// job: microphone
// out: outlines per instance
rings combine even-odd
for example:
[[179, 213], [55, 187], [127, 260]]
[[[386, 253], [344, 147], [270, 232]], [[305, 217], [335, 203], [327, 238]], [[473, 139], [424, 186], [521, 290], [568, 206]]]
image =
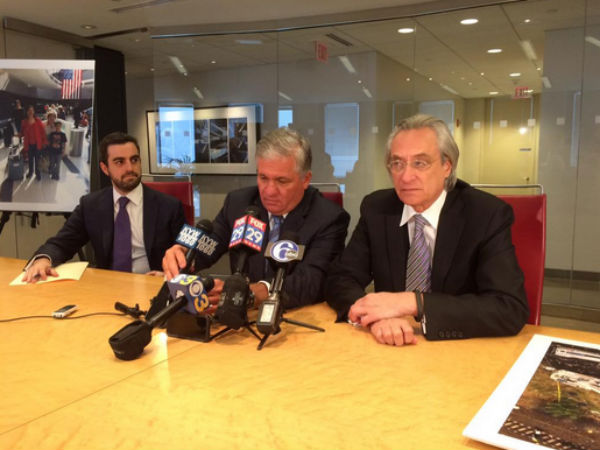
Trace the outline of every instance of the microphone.
[[146, 313], [145, 311], [140, 310], [139, 306], [136, 302], [135, 307], [130, 307], [122, 303], [117, 301], [116, 303], [115, 301], [114, 307], [116, 310], [137, 319], [138, 318]]
[[239, 273], [244, 273], [247, 259], [252, 253], [261, 251], [266, 228], [266, 223], [258, 219], [260, 212], [258, 206], [250, 205], [245, 211], [245, 215], [241, 217], [234, 222], [233, 229], [229, 245], [229, 250], [238, 254], [234, 269], [234, 274]]
[[185, 267], [180, 271], [183, 273], [189, 273], [193, 265], [195, 258], [198, 253], [201, 253], [207, 256], [211, 256], [214, 252], [218, 242], [208, 236], [213, 230], [212, 223], [208, 220], [205, 219], [198, 222], [195, 228], [185, 224], [179, 233], [174, 242], [187, 248], [188, 248]]
[[251, 298], [251, 294], [248, 280], [240, 273], [235, 273], [226, 279], [224, 283], [220, 301], [215, 314], [215, 318], [226, 327], [237, 330], [248, 323], [247, 312]]
[[[218, 244], [217, 241], [209, 236], [213, 229], [210, 221], [205, 219], [198, 222], [195, 228], [185, 224], [180, 231], [176, 239], [177, 243], [189, 249], [186, 258], [186, 266], [182, 269], [182, 273], [188, 273], [198, 252], [209, 257], [213, 254]], [[149, 319], [153, 317], [166, 306], [169, 301], [169, 288], [167, 282], [165, 282], [156, 296], [151, 299], [151, 305], [145, 317]]]
[[195, 275], [179, 274], [167, 282], [171, 296], [174, 300], [184, 296], [186, 299], [184, 310], [193, 315], [199, 315], [208, 309], [210, 305], [207, 294], [214, 286], [214, 279], [210, 276], [202, 277]]
[[132, 360], [141, 355], [144, 349], [150, 342], [152, 329], [167, 320], [186, 304], [187, 300], [185, 296], [181, 296], [170, 303], [151, 318], [145, 321], [139, 319], [130, 323], [109, 338], [109, 343], [116, 357], [123, 360]]
[[302, 260], [305, 248], [305, 246], [295, 243], [300, 239], [296, 232], [283, 232], [282, 239], [268, 244], [265, 253], [265, 257], [271, 260], [271, 263], [275, 265], [276, 269], [275, 275], [271, 285], [268, 298], [260, 306], [256, 323], [257, 328], [263, 335], [277, 334], [280, 330], [280, 324], [283, 312], [283, 306], [281, 303], [281, 298], [283, 287], [287, 273], [291, 271], [296, 262]]

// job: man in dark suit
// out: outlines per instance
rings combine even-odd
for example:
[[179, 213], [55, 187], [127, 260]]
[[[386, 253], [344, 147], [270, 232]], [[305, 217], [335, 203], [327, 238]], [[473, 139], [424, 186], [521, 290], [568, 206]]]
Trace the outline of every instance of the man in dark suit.
[[[265, 135], [257, 144], [256, 158], [257, 170], [257, 186], [237, 190], [229, 193], [221, 210], [213, 222], [213, 236], [219, 243], [211, 257], [199, 256], [196, 262], [196, 270], [209, 267], [227, 251], [235, 220], [243, 216], [247, 207], [253, 205], [260, 210], [260, 220], [268, 224], [267, 233], [264, 238], [262, 251], [249, 257], [247, 274], [251, 282], [250, 286], [255, 298], [255, 306], [267, 298], [269, 285], [273, 272], [263, 256], [269, 235], [275, 226], [275, 221], [281, 219], [279, 235], [289, 231], [298, 233], [298, 244], [306, 246], [303, 259], [294, 268], [286, 280], [284, 288], [284, 306], [289, 309], [322, 301], [323, 290], [326, 268], [332, 259], [343, 250], [350, 216], [341, 207], [326, 199], [314, 188], [310, 186], [312, 154], [308, 141], [297, 132], [286, 128], [280, 128]], [[176, 245], [165, 254], [163, 269], [167, 277], [173, 277], [185, 264], [185, 255], [182, 247]], [[223, 280], [215, 280], [215, 287], [209, 294], [209, 299], [214, 306], [218, 302], [223, 286]], [[233, 253], [230, 258], [232, 270], [236, 266], [238, 255]]]
[[142, 273], [160, 270], [163, 255], [172, 244], [185, 221], [182, 204], [175, 198], [141, 185], [141, 166], [139, 146], [135, 138], [116, 131], [106, 136], [100, 144], [100, 168], [111, 180], [112, 186], [81, 197], [80, 202], [58, 234], [50, 239], [36, 251], [26, 270], [23, 281], [32, 282], [57, 274], [53, 267], [67, 261], [87, 242], [91, 242], [95, 254], [96, 266], [100, 268]]
[[[459, 154], [457, 146], [443, 121], [424, 115], [416, 115], [401, 122], [391, 133], [387, 147], [387, 166], [395, 188], [377, 191], [365, 197], [361, 205], [361, 217], [346, 249], [330, 268], [326, 285], [325, 299], [337, 312], [339, 321], [348, 320], [352, 323], [369, 329], [379, 343], [391, 345], [413, 344], [417, 342], [409, 317], [414, 316], [421, 323], [426, 339], [431, 340], [518, 334], [529, 314], [524, 288], [522, 272], [518, 265], [512, 242], [510, 228], [514, 219], [511, 207], [492, 195], [476, 190], [457, 178], [455, 173]], [[372, 280], [375, 292], [366, 294], [365, 289]]]

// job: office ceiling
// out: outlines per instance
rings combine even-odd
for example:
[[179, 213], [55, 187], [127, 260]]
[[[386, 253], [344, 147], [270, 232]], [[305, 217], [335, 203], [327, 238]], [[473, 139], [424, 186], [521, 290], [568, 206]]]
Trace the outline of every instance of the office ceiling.
[[[206, 33], [216, 29], [217, 24], [227, 24], [225, 29], [252, 30], [257, 23], [264, 28], [283, 29], [288, 22], [295, 26], [311, 23], [337, 23], [342, 12], [354, 19], [368, 17], [386, 17], [387, 13], [428, 9], [435, 11], [453, 9], [459, 4], [489, 4], [490, 0], [369, 0], [368, 9], [382, 13], [363, 14], [366, 3], [359, 0], [252, 0], [99, 0], [89, 1], [55, 0], [43, 8], [38, 1], [22, 0], [1, 3], [0, 16], [18, 19], [71, 33], [86, 38], [93, 44], [119, 50], [125, 54], [127, 76], [133, 78], [177, 74], [175, 55], [189, 74], [227, 68], [315, 59], [315, 40], [327, 45], [330, 60], [359, 53], [376, 51], [398, 62], [451, 92], [466, 98], [489, 97], [491, 91], [510, 96], [516, 86], [526, 86], [538, 93], [542, 88], [545, 33], [550, 30], [595, 25], [600, 14], [600, 2], [580, 0], [527, 0], [406, 18], [297, 29], [281, 32], [251, 33], [203, 36], [195, 35], [156, 39], [162, 35], [176, 33]], [[461, 25], [460, 20], [475, 17], [480, 21], [472, 25]], [[398, 28], [415, 28], [415, 33], [399, 34]], [[491, 54], [486, 51], [493, 48], [503, 49], [501, 53]], [[93, 29], [84, 29], [83, 25], [94, 25]], [[297, 20], [312, 16], [317, 19]]]

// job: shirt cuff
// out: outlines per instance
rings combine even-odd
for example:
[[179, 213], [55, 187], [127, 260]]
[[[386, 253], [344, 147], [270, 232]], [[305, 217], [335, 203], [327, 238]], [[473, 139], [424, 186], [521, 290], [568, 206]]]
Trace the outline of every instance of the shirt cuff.
[[264, 280], [260, 280], [256, 283], [259, 283], [265, 285], [265, 288], [266, 286], [268, 292], [270, 292], [270, 290], [271, 284], [268, 282]]
[[49, 255], [45, 254], [38, 254], [31, 258], [30, 260], [24, 268], [23, 271], [27, 271], [35, 261], [41, 258], [45, 258], [49, 260], [52, 267], [52, 259]]

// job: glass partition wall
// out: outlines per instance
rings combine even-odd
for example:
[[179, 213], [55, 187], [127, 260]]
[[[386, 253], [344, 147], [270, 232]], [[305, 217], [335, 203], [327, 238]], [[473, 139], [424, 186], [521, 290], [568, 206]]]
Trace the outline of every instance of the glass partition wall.
[[[415, 17], [277, 31], [233, 33], [155, 38], [142, 51], [152, 53], [153, 67], [127, 58], [129, 131], [141, 137], [147, 136], [146, 112], [166, 107], [209, 108], [252, 106], [256, 113], [256, 137], [283, 124], [296, 128], [312, 141], [314, 183], [337, 183], [344, 194], [344, 204], [352, 217], [351, 232], [358, 220], [360, 200], [370, 191], [391, 186], [383, 161], [387, 137], [395, 121], [420, 111], [444, 118], [461, 148], [458, 176], [471, 183], [516, 184], [542, 184], [548, 197], [546, 273], [544, 311], [588, 319], [600, 315], [600, 244], [595, 234], [600, 227], [600, 150], [600, 97], [598, 93], [600, 56], [600, 4], [583, 0], [534, 0]], [[200, 201], [197, 216], [213, 218], [229, 190], [255, 183], [253, 175], [221, 174], [218, 166], [193, 178]], [[197, 155], [212, 140], [197, 129], [194, 137]], [[211, 129], [205, 133], [233, 133]]]

